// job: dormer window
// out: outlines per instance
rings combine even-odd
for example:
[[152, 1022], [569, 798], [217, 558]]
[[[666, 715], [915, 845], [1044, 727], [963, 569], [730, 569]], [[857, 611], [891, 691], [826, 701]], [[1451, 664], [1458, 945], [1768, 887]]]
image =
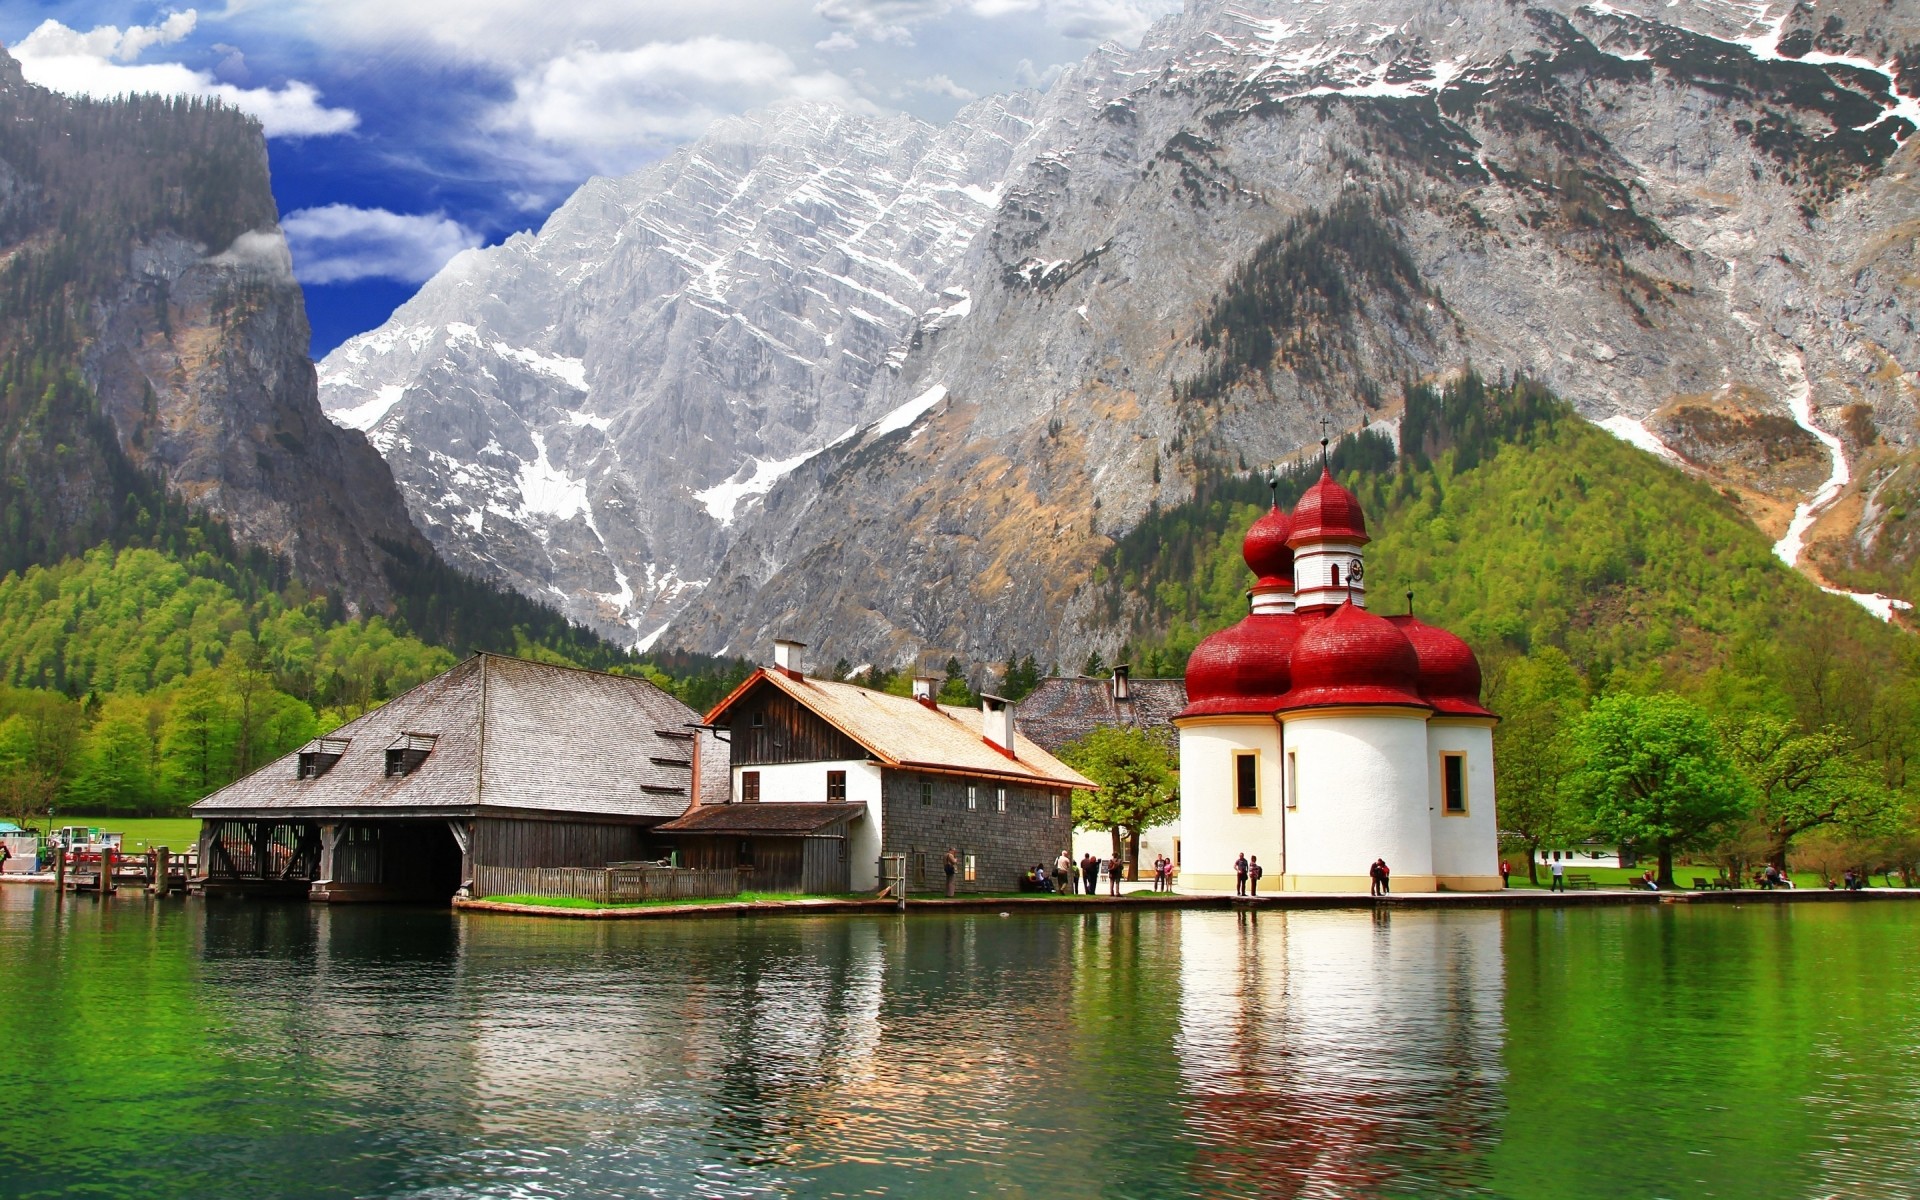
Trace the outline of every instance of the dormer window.
[[411, 776], [431, 754], [436, 741], [436, 735], [412, 733], [405, 733], [387, 747], [385, 757], [385, 774], [389, 777]]
[[298, 752], [296, 779], [304, 780], [316, 779], [326, 774], [345, 753], [350, 743], [350, 739], [334, 738], [319, 738], [309, 743]]

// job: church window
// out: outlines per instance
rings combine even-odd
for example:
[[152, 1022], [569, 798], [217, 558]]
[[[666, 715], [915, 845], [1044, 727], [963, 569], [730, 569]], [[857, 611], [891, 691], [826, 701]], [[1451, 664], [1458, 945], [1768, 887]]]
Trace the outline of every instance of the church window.
[[1289, 750], [1287, 754], [1285, 786], [1285, 807], [1296, 809], [1299, 804], [1297, 751]]
[[1331, 586], [1336, 588], [1340, 586], [1340, 568], [1338, 564], [1332, 564], [1330, 567], [1330, 574]]
[[759, 771], [743, 771], [741, 775], [741, 801], [748, 803], [758, 803], [761, 798], [761, 777]]
[[1234, 771], [1236, 810], [1241, 811], [1259, 811], [1258, 773], [1258, 751], [1245, 751], [1234, 753]]
[[1442, 754], [1443, 811], [1445, 815], [1467, 815], [1467, 799], [1465, 769], [1465, 755], [1457, 753]]
[[827, 772], [826, 795], [827, 802], [845, 802], [847, 795], [847, 773], [843, 770], [832, 770]]

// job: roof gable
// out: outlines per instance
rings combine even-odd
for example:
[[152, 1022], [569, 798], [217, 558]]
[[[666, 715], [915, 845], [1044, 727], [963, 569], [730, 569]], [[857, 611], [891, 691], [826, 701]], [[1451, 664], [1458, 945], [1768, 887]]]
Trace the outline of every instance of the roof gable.
[[935, 706], [848, 683], [793, 677], [763, 668], [707, 715], [710, 723], [722, 723], [728, 711], [760, 685], [778, 689], [848, 736], [884, 765], [976, 775], [1090, 790], [1096, 786], [1027, 737], [1016, 732], [1013, 759], [984, 740], [981, 710], [942, 705]]

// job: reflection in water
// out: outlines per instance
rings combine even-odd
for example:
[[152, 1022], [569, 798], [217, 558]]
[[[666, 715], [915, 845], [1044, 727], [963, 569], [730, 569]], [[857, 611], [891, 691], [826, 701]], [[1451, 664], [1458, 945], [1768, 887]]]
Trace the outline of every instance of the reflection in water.
[[0, 1059], [0, 1195], [547, 1197], [883, 1194], [1044, 1196], [1915, 1195], [1913, 1121], [1920, 1113], [1920, 1002], [1881, 983], [1920, 966], [1920, 922], [1897, 904], [1762, 912], [1202, 912], [620, 923], [464, 918], [444, 911], [129, 899], [54, 904], [44, 892], [0, 888], [0, 1044], [37, 1049]]
[[1338, 912], [1241, 912], [1233, 923], [1196, 921], [1186, 927], [1181, 957], [1183, 1005], [1180, 1044], [1192, 1129], [1206, 1149], [1195, 1164], [1194, 1183], [1203, 1192], [1283, 1196], [1423, 1192], [1459, 1194], [1483, 1176], [1480, 1149], [1497, 1137], [1500, 1113], [1503, 979], [1500, 919], [1496, 913], [1380, 912], [1367, 916]]

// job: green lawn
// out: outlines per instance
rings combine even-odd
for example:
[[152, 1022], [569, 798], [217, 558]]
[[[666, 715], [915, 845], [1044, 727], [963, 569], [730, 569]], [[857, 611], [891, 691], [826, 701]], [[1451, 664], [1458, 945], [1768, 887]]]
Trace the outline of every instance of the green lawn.
[[[182, 851], [193, 848], [198, 842], [200, 821], [190, 818], [132, 818], [112, 816], [90, 816], [55, 812], [55, 826], [80, 825], [97, 827], [106, 832], [117, 832], [123, 835], [123, 849], [129, 852], [142, 852], [154, 846], [165, 846], [174, 851]], [[45, 820], [43, 814], [37, 825], [44, 827]]]
[[[1630, 868], [1573, 867], [1568, 874], [1587, 874], [1599, 887], [1623, 887], [1637, 885], [1643, 871], [1655, 866], [1649, 859], [1642, 867]], [[1692, 879], [1701, 878], [1711, 881], [1718, 878], [1719, 867], [1676, 864], [1673, 871], [1678, 890], [1691, 890]], [[1796, 871], [1791, 874], [1796, 888], [1819, 890], [1825, 887], [1824, 877], [1814, 871]], [[1512, 873], [1510, 885], [1515, 888], [1530, 888], [1523, 863]], [[1542, 867], [1539, 871], [1539, 888], [1548, 889], [1551, 883], [1550, 868]], [[1753, 886], [1749, 880], [1746, 885], [1749, 889]]]

